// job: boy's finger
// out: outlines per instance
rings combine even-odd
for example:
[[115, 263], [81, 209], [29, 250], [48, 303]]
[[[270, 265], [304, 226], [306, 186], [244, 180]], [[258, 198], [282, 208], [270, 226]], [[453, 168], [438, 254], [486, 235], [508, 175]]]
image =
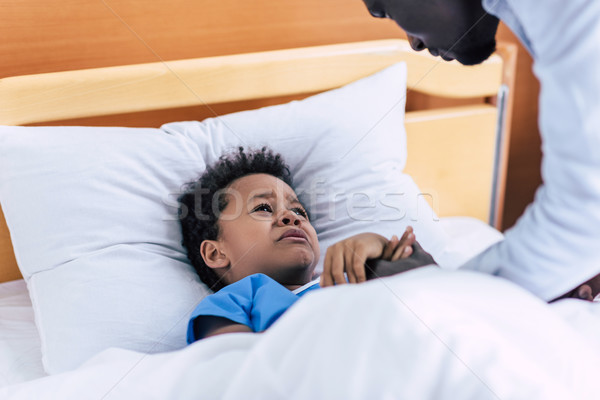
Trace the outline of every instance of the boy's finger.
[[354, 269], [353, 268], [353, 252], [350, 248], [348, 252], [347, 250], [344, 255], [344, 265], [346, 273], [348, 280], [348, 282], [352, 284], [357, 282], [357, 280]]
[[412, 247], [410, 246], [402, 246], [404, 247], [399, 247], [394, 254], [391, 260], [391, 261], [395, 261], [399, 259], [401, 259], [408, 258], [412, 253]]
[[384, 248], [381, 258], [386, 259], [384, 260], [389, 260], [393, 253], [399, 241], [398, 237], [394, 234], [391, 239], [387, 242]]
[[366, 281], [365, 263], [366, 261], [365, 257], [359, 254], [355, 254], [354, 256], [353, 263], [353, 268], [357, 283], [361, 283]]
[[415, 243], [416, 239], [416, 238], [413, 232], [409, 232], [407, 231], [400, 242], [400, 246], [402, 247], [411, 246]]
[[332, 263], [331, 274], [333, 279], [333, 283], [336, 285], [341, 284], [345, 284], [346, 282], [344, 274], [344, 262], [343, 253], [341, 254], [335, 254], [332, 259]]
[[403, 234], [400, 239], [400, 242], [402, 242], [406, 240], [409, 235], [413, 233], [413, 229], [411, 226], [407, 226]]
[[328, 249], [324, 262], [323, 272], [320, 278], [320, 286], [323, 287], [332, 286], [333, 282], [331, 274], [331, 253]]

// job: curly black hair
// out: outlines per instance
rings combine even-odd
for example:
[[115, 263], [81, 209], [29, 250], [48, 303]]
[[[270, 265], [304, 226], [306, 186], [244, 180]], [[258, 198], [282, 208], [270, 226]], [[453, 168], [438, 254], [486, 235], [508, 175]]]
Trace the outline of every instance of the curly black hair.
[[[283, 160], [282, 156], [265, 147], [260, 150], [251, 150], [247, 154], [243, 147], [239, 147], [238, 151], [223, 155], [215, 164], [207, 168], [198, 180], [184, 185], [184, 192], [179, 198], [179, 214], [183, 236], [182, 244], [187, 250], [188, 257], [200, 278], [212, 290], [217, 291], [225, 286], [211, 268], [206, 265], [200, 253], [200, 245], [205, 240], [216, 240], [219, 236], [218, 218], [220, 214], [226, 207], [228, 203], [227, 197], [222, 190], [238, 179], [251, 174], [263, 173], [278, 177], [292, 188], [292, 177], [288, 166]], [[215, 207], [212, 201], [218, 201]]]

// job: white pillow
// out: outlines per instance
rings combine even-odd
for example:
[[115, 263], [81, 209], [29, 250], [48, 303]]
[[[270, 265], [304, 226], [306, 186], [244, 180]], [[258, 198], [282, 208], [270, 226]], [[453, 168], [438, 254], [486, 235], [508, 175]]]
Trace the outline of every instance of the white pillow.
[[98, 352], [109, 347], [122, 347], [145, 352], [165, 351], [180, 348], [185, 344], [186, 315], [208, 291], [199, 281], [182, 248], [178, 221], [166, 220], [169, 210], [164, 201], [170, 192], [177, 192], [181, 184], [194, 178], [205, 165], [197, 147], [185, 137], [167, 134], [157, 129], [54, 127], [3, 127], [0, 131], [0, 199], [11, 234], [16, 258], [29, 289], [40, 334], [44, 367], [49, 374], [74, 368]]
[[411, 178], [401, 173], [406, 159], [405, 133], [403, 128], [406, 66], [402, 63], [344, 87], [297, 102], [195, 122], [170, 123], [159, 129], [75, 127], [0, 127], [0, 201], [8, 223], [18, 263], [28, 284], [42, 341], [43, 363], [49, 374], [75, 368], [91, 356], [108, 347], [120, 347], [151, 353], [184, 347], [186, 319], [197, 302], [208, 292], [189, 265], [181, 241], [176, 199], [184, 183], [198, 178], [207, 163], [214, 163], [223, 152], [239, 145], [256, 148], [264, 144], [283, 154], [291, 169], [303, 200], [311, 210], [324, 255], [328, 245], [358, 232], [373, 231], [389, 236], [402, 233], [406, 225], [414, 225], [418, 240], [435, 256], [444, 248], [445, 236]]
[[198, 144], [207, 164], [212, 164], [225, 152], [240, 146], [267, 146], [282, 154], [290, 167], [299, 198], [311, 213], [311, 221], [317, 230], [322, 252], [317, 272], [321, 272], [326, 248], [344, 238], [363, 232], [372, 231], [390, 237], [394, 234], [401, 235], [407, 225], [413, 226], [419, 242], [435, 256], [443, 250], [446, 238], [433, 211], [410, 176], [402, 173], [406, 162], [406, 135], [404, 127], [404, 116], [406, 92], [406, 63], [399, 63], [383, 71], [336, 90], [325, 92], [297, 102], [227, 115], [198, 122], [194, 121], [165, 124], [161, 127], [168, 132], [187, 136]]

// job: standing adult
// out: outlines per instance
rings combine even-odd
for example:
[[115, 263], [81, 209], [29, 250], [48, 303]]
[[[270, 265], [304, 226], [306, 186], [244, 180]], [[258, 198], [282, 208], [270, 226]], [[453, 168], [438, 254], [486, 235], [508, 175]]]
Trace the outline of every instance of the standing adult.
[[489, 248], [462, 267], [485, 272], [509, 279], [548, 301], [561, 297], [594, 298], [600, 289], [600, 2], [586, 0], [385, 0], [363, 0], [373, 17], [393, 19], [407, 33], [410, 44], [416, 50], [428, 49], [433, 55], [467, 64], [476, 64], [485, 60], [494, 50], [497, 27], [500, 19], [515, 33], [534, 59], [533, 69], [541, 84], [539, 104], [539, 118], [543, 155], [541, 170], [543, 183], [538, 189], [535, 198], [514, 227], [505, 232], [505, 240]]

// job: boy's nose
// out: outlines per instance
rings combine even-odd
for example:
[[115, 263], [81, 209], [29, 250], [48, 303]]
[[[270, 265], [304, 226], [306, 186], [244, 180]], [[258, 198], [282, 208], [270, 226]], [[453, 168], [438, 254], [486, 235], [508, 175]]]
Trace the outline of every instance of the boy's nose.
[[282, 225], [299, 225], [301, 221], [300, 220], [299, 216], [297, 214], [290, 210], [285, 210], [279, 217], [279, 223]]

